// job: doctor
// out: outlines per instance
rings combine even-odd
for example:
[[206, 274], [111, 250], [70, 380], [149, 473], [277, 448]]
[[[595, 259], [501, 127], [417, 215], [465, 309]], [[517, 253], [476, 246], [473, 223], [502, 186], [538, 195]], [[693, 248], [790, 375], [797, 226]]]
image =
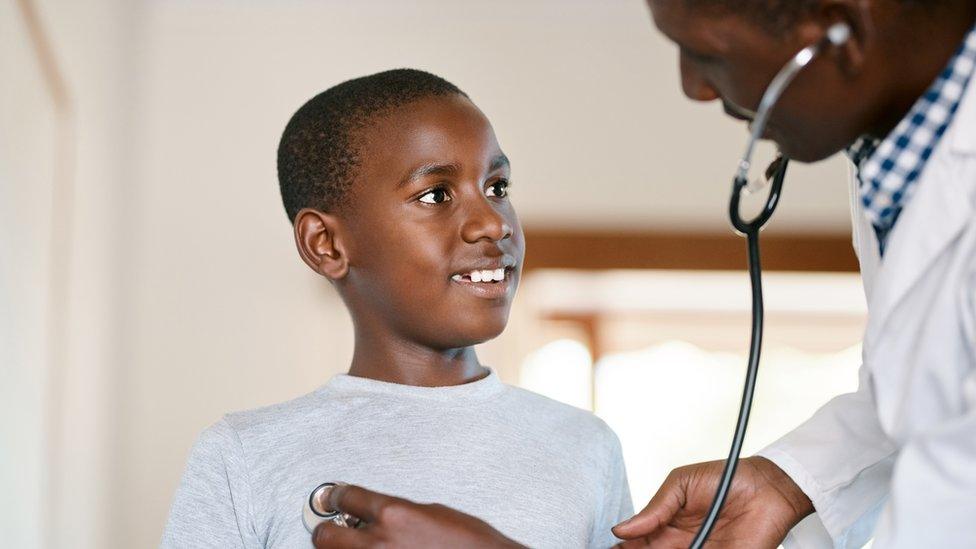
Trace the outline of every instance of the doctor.
[[[820, 39], [831, 24], [843, 20], [854, 30], [851, 41], [814, 61], [793, 83], [772, 115], [767, 136], [794, 160], [813, 162], [844, 150], [853, 163], [851, 183], [855, 247], [859, 257], [869, 310], [858, 392], [834, 398], [806, 422], [756, 456], [742, 460], [726, 504], [707, 547], [774, 547], [785, 540], [786, 547], [860, 547], [873, 537], [875, 549], [976, 548], [976, 82], [976, 3], [972, 0], [648, 0], [657, 27], [679, 47], [683, 90], [693, 101], [722, 101], [729, 115], [746, 119], [775, 73], [793, 53]], [[364, 530], [322, 527], [312, 536], [317, 547], [462, 547], [508, 547], [516, 545], [483, 522], [444, 507], [420, 505], [354, 487], [334, 492], [335, 505], [370, 522]], [[687, 547], [705, 516], [722, 470], [721, 461], [676, 468], [643, 511], [613, 530], [630, 547]]]

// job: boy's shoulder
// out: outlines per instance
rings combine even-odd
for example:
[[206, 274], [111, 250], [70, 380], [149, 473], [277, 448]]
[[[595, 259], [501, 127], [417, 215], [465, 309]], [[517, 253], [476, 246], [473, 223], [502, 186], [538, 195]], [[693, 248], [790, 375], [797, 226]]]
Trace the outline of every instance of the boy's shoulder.
[[281, 448], [304, 444], [311, 437], [328, 429], [332, 419], [322, 405], [322, 398], [318, 390], [311, 393], [283, 402], [251, 409], [228, 413], [200, 433], [191, 452], [191, 459], [224, 461], [274, 464], [281, 456]]
[[310, 393], [285, 401], [255, 408], [231, 412], [224, 415], [222, 421], [240, 435], [260, 436], [264, 433], [276, 433], [280, 434], [296, 428], [300, 429], [309, 427], [310, 423], [314, 423], [317, 416], [325, 416], [322, 409], [323, 401], [320, 388]]

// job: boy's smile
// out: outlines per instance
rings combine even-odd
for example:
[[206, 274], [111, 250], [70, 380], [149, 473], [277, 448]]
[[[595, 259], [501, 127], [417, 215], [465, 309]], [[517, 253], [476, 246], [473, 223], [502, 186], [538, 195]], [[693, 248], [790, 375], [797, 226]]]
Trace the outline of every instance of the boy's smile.
[[505, 261], [490, 261], [478, 267], [463, 270], [451, 276], [451, 280], [466, 290], [471, 292], [478, 297], [489, 299], [509, 298], [514, 289], [512, 272], [515, 267], [515, 260], [509, 256]]

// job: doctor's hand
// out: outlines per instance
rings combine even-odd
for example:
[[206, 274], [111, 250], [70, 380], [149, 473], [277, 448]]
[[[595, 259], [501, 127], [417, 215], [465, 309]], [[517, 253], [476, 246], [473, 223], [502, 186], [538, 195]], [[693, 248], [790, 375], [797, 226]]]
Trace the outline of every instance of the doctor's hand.
[[[760, 457], [751, 457], [740, 460], [724, 506], [706, 543], [706, 548], [776, 548], [792, 527], [814, 511], [810, 500], [790, 478], [771, 461]], [[626, 549], [644, 547], [685, 549], [690, 545], [706, 517], [722, 475], [724, 461], [713, 461], [678, 468], [672, 471], [656, 494], [645, 508], [634, 517], [614, 527], [613, 531], [616, 536], [627, 541], [617, 546]]]
[[432, 504], [422, 504], [370, 491], [354, 485], [343, 485], [331, 490], [330, 499], [331, 508], [353, 515], [366, 523], [356, 528], [343, 528], [329, 522], [320, 524], [312, 534], [313, 545], [318, 549], [336, 549], [382, 547], [386, 549], [423, 547], [432, 549], [465, 547], [487, 549], [511, 549], [524, 547], [506, 537], [483, 521], [442, 505]]

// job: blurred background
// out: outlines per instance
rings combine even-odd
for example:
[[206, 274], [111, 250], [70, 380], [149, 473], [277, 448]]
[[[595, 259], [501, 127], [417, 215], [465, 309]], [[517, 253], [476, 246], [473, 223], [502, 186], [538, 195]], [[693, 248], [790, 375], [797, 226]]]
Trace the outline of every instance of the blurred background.
[[[311, 391], [345, 368], [351, 356], [351, 325], [337, 294], [299, 261], [278, 195], [275, 162], [276, 143], [289, 116], [310, 96], [345, 79], [395, 67], [425, 68], [458, 84], [485, 111], [513, 165], [514, 199], [528, 236], [526, 272], [507, 333], [480, 349], [480, 357], [506, 380], [595, 412], [616, 429], [622, 440], [636, 506], [643, 506], [672, 466], [725, 456], [731, 436], [747, 352], [749, 302], [743, 243], [726, 226], [729, 181], [746, 135], [744, 126], [721, 116], [719, 106], [693, 104], [681, 95], [675, 49], [656, 33], [642, 0], [434, 1], [0, 0], [0, 537], [5, 547], [156, 547], [190, 446], [198, 433], [225, 413], [286, 400]], [[850, 243], [845, 163], [836, 158], [816, 166], [794, 166], [779, 214], [765, 234], [768, 334], [748, 452], [769, 443], [834, 395], [855, 388], [865, 304]]]

